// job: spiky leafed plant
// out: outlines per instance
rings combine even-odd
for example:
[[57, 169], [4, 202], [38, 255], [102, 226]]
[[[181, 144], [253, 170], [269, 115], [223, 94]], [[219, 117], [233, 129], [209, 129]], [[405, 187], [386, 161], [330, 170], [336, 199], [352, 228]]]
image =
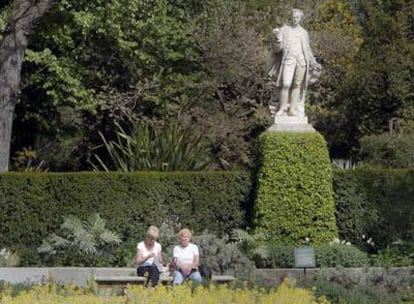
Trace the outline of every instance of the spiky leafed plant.
[[75, 216], [68, 216], [64, 218], [64, 222], [61, 226], [62, 236], [55, 233], [51, 234], [47, 239], [43, 241], [42, 245], [38, 248], [38, 252], [54, 255], [67, 251], [72, 251], [82, 253], [86, 255], [100, 255], [112, 245], [120, 244], [121, 240], [118, 234], [107, 229], [105, 220], [101, 218], [99, 214], [96, 213], [88, 217], [86, 221], [83, 222]]
[[117, 171], [129, 172], [138, 170], [145, 171], [193, 171], [205, 169], [212, 161], [210, 150], [207, 144], [203, 141], [203, 137], [195, 135], [191, 129], [180, 127], [177, 121], [173, 121], [164, 128], [160, 130], [154, 127], [147, 125], [142, 126], [130, 135], [117, 123], [116, 140], [109, 141], [99, 132], [105, 148], [109, 155], [110, 163], [106, 163], [102, 158], [95, 154], [93, 155], [98, 164], [92, 164], [95, 170], [101, 170], [108, 171], [112, 168]]

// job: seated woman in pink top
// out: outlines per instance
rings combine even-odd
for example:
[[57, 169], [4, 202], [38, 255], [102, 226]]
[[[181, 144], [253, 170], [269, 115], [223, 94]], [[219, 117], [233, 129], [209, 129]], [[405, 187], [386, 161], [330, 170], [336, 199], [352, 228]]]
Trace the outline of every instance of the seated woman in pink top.
[[147, 230], [145, 240], [138, 243], [136, 256], [137, 272], [137, 276], [144, 276], [147, 272], [149, 275], [149, 280], [151, 280], [152, 287], [158, 285], [159, 277], [160, 273], [159, 272], [158, 265], [162, 264], [161, 246], [156, 240], [159, 236], [159, 229], [155, 226], [150, 226]]
[[199, 252], [198, 247], [194, 244], [190, 242], [192, 235], [189, 229], [183, 228], [178, 234], [178, 238], [180, 245], [174, 247], [173, 254], [173, 259], [172, 266], [174, 267], [173, 280], [174, 285], [182, 284], [185, 279], [189, 279], [196, 283], [201, 283], [202, 279], [200, 274], [198, 270], [199, 262]]

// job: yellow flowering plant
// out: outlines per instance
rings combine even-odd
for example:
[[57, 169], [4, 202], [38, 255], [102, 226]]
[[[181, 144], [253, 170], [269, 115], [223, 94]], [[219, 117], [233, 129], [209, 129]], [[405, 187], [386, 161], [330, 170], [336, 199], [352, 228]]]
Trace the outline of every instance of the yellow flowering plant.
[[161, 304], [165, 303], [176, 304], [207, 304], [226, 303], [249, 304], [253, 303], [264, 304], [282, 303], [287, 304], [325, 304], [329, 303], [324, 297], [316, 298], [312, 291], [295, 287], [291, 281], [286, 281], [276, 289], [268, 291], [262, 288], [235, 288], [224, 285], [211, 285], [207, 287], [201, 286], [192, 289], [188, 284], [177, 286], [159, 286], [155, 288], [147, 288], [141, 285], [127, 286], [122, 295], [116, 295], [114, 291], [105, 294], [102, 290], [94, 292], [89, 289], [84, 289], [72, 286], [59, 286], [55, 284], [36, 286], [29, 290], [22, 292], [15, 296], [12, 295], [11, 290], [6, 288], [0, 295], [0, 304], [24, 304], [28, 303], [37, 304], [47, 304], [57, 303], [64, 304], [68, 303], [75, 304], [113, 304], [144, 303]]

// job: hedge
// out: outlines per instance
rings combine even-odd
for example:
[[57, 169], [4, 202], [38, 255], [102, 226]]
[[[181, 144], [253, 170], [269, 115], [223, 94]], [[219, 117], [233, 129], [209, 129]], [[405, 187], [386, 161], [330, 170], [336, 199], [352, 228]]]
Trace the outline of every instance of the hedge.
[[197, 233], [206, 229], [220, 236], [231, 228], [242, 228], [246, 226], [245, 211], [249, 209], [251, 182], [249, 174], [244, 172], [147, 173], [100, 173], [84, 172], [82, 173], [12, 173], [0, 174], [0, 246], [27, 250], [34, 254], [44, 238], [57, 229], [63, 223], [63, 217], [71, 214], [83, 219], [96, 211], [106, 220], [108, 228], [119, 233], [125, 241], [135, 243], [141, 239], [147, 226], [151, 224], [160, 225], [164, 222], [189, 227]]
[[[14, 173], [0, 174], [0, 249], [4, 247], [23, 249], [34, 255], [42, 240], [62, 224], [64, 216], [72, 214], [83, 219], [98, 211], [107, 222], [108, 228], [121, 234], [126, 246], [133, 246], [142, 236], [147, 225], [152, 224], [159, 225], [166, 221], [190, 227], [199, 235], [205, 228], [219, 236], [232, 228], [243, 228], [250, 222], [251, 194], [252, 184], [249, 173], [245, 172], [147, 173]], [[367, 245], [365, 240], [372, 238], [376, 245], [374, 249], [380, 249], [399, 239], [414, 242], [414, 170], [377, 170], [360, 169], [356, 170], [334, 170], [333, 178], [336, 206], [335, 214], [341, 240], [345, 240], [363, 247]], [[299, 220], [300, 211], [292, 208], [286, 211]], [[307, 154], [316, 161], [319, 157], [312, 153]], [[271, 220], [274, 211], [271, 209], [268, 214]], [[318, 192], [310, 191], [309, 199]], [[298, 228], [308, 228], [305, 223]], [[275, 196], [279, 193], [268, 192]], [[276, 174], [272, 169], [269, 174]], [[297, 174], [304, 174], [301, 170]], [[327, 176], [324, 172], [321, 177]]]
[[340, 238], [362, 246], [371, 247], [366, 241], [370, 239], [374, 242], [374, 250], [383, 248], [395, 241], [401, 240], [414, 242], [414, 169], [405, 170], [375, 169], [357, 169], [355, 170], [336, 170], [333, 181], [336, 205], [336, 215]]
[[256, 214], [256, 233], [264, 237], [265, 242], [273, 242], [279, 244], [307, 244], [309, 240], [316, 244], [332, 241], [337, 235], [332, 184], [332, 171], [325, 140], [318, 132], [308, 133], [265, 132], [260, 137], [260, 155], [259, 170], [257, 182], [257, 197], [254, 207]]
[[[368, 266], [369, 262], [368, 255], [355, 246], [337, 243], [330, 244], [323, 244], [314, 246], [316, 267], [362, 267]], [[295, 245], [285, 245], [269, 244], [266, 250], [268, 251], [268, 255], [265, 260], [260, 261], [265, 268], [291, 268], [295, 267], [294, 258], [294, 251]]]

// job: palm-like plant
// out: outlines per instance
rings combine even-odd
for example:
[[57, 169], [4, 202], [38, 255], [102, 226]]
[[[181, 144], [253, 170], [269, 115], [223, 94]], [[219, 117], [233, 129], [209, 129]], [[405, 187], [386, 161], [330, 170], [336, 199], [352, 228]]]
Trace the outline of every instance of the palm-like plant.
[[99, 134], [110, 157], [110, 164], [104, 162], [98, 155], [94, 154], [94, 157], [98, 164], [92, 164], [95, 170], [99, 170], [110, 171], [110, 167], [118, 171], [129, 172], [137, 170], [148, 171], [192, 171], [205, 169], [212, 161], [211, 153], [209, 148], [203, 140], [202, 136], [197, 136], [193, 134], [192, 130], [188, 128], [184, 129], [179, 126], [178, 122], [174, 121], [161, 130], [145, 125], [141, 127], [131, 135], [128, 134], [118, 123], [115, 141], [107, 141], [101, 132]]
[[6, 248], [2, 248], [0, 251], [0, 267], [14, 267], [18, 265], [20, 261], [20, 258], [16, 251], [14, 252]]
[[101, 218], [99, 214], [93, 214], [87, 218], [87, 220], [83, 222], [75, 216], [66, 216], [61, 227], [63, 236], [53, 233], [47, 239], [43, 241], [42, 245], [38, 248], [38, 252], [42, 253], [46, 253], [51, 255], [55, 255], [65, 251], [74, 251], [89, 255], [99, 255], [103, 253], [106, 247], [121, 243], [121, 240], [118, 234], [107, 229], [105, 220]]

